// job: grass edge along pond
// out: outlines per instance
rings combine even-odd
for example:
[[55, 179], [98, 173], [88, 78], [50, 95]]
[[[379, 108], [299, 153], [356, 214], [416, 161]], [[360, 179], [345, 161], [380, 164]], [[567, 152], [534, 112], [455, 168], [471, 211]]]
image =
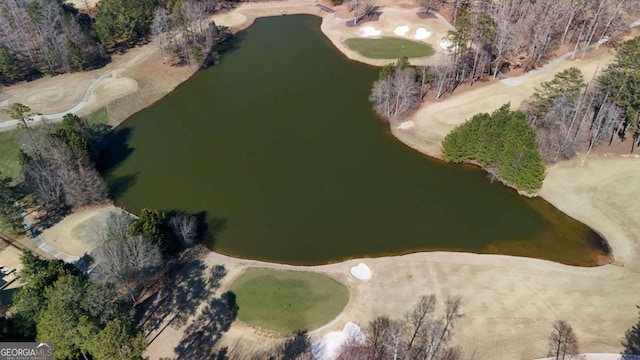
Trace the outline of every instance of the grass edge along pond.
[[328, 323], [338, 316], [347, 304], [349, 299], [349, 292], [345, 285], [326, 275], [313, 272], [278, 270], [263, 268], [248, 268], [230, 285], [230, 290], [235, 294], [239, 308], [238, 319], [250, 325], [280, 333], [291, 334], [299, 330], [311, 331]]
[[344, 40], [344, 44], [350, 49], [359, 53], [367, 58], [376, 59], [386, 59], [395, 60], [403, 57], [412, 58], [418, 58], [432, 56], [435, 52], [430, 44], [400, 38], [390, 37], [382, 37], [380, 38], [351, 38]]

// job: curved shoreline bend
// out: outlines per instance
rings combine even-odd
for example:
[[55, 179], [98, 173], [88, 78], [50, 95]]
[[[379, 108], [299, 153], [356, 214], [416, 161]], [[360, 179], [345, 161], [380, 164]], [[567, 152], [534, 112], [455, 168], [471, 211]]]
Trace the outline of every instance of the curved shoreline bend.
[[[314, 338], [341, 327], [348, 321], [359, 321], [363, 324], [377, 315], [400, 317], [413, 306], [422, 294], [435, 293], [441, 302], [451, 294], [463, 295], [463, 317], [456, 328], [455, 338], [467, 354], [477, 350], [476, 359], [534, 359], [546, 355], [547, 338], [555, 319], [564, 319], [573, 326], [584, 352], [620, 352], [620, 338], [637, 320], [637, 308], [640, 291], [640, 268], [636, 257], [640, 244], [640, 204], [630, 196], [640, 193], [640, 159], [619, 157], [605, 158], [590, 157], [582, 166], [579, 160], [561, 163], [549, 171], [540, 195], [562, 211], [586, 224], [603, 235], [611, 245], [614, 256], [625, 266], [609, 265], [592, 268], [573, 267], [543, 260], [499, 255], [483, 255], [464, 253], [430, 252], [383, 258], [355, 259], [336, 264], [308, 267], [282, 265], [228, 257], [217, 253], [207, 254], [205, 261], [210, 265], [224, 263], [230, 274], [222, 280], [221, 289], [225, 290], [244, 269], [254, 266], [323, 272], [339, 280], [350, 289], [349, 303], [337, 318], [312, 334]], [[611, 58], [611, 54], [603, 54], [584, 61], [563, 61], [529, 77], [516, 87], [500, 82], [453, 96], [437, 103], [424, 105], [412, 118], [416, 125], [411, 129], [392, 129], [393, 134], [402, 142], [428, 155], [439, 157], [440, 141], [454, 126], [480, 111], [491, 111], [509, 100], [515, 108], [532, 92], [535, 85], [552, 77], [555, 72], [570, 66], [580, 66], [587, 79], [598, 64], [604, 66]], [[302, 13], [323, 16], [323, 28], [332, 15], [324, 13], [311, 2], [282, 2], [278, 3], [242, 5], [231, 12], [214, 16], [216, 22], [237, 31], [247, 27], [258, 17]], [[275, 340], [236, 321], [223, 341], [231, 348], [240, 343], [244, 349], [271, 347]], [[167, 326], [150, 345], [146, 354], [152, 358], [169, 357], [182, 337], [184, 329]], [[373, 277], [366, 282], [357, 281], [349, 275], [349, 269], [362, 261], [372, 269]], [[324, 32], [334, 42], [339, 40]]]

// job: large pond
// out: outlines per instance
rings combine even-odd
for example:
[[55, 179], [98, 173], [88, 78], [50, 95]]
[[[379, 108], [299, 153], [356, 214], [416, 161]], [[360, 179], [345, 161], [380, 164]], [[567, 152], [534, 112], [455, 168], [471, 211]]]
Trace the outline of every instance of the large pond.
[[221, 63], [195, 75], [162, 100], [130, 118], [114, 132], [110, 142], [108, 179], [118, 203], [135, 212], [145, 207], [167, 210], [179, 209], [204, 215], [209, 225], [207, 243], [217, 251], [235, 256], [295, 264], [319, 264], [347, 259], [436, 250], [507, 254], [541, 258], [569, 264], [594, 265], [606, 252], [602, 239], [593, 231], [540, 199], [528, 199], [489, 179], [484, 172], [470, 166], [454, 166], [430, 159], [404, 146], [389, 134], [387, 124], [373, 114], [368, 98], [371, 84], [378, 76], [377, 69], [346, 60], [319, 31], [320, 19], [302, 15], [261, 19], [237, 36], [223, 55]]

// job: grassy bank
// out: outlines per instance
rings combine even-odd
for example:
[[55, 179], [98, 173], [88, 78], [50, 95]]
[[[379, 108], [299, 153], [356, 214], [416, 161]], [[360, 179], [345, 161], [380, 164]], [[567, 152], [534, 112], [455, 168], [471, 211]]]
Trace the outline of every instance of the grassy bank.
[[15, 177], [18, 173], [20, 169], [20, 166], [18, 162], [19, 146], [17, 138], [18, 136], [18, 130], [12, 130], [10, 131], [0, 132], [0, 176], [6, 176]]

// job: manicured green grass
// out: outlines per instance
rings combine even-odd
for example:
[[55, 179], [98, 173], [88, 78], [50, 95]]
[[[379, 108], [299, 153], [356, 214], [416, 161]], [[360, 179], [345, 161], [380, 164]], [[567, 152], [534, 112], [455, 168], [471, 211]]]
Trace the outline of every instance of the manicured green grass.
[[287, 271], [258, 268], [253, 268], [248, 270], [233, 283], [230, 290], [236, 294], [239, 307], [238, 318], [247, 323], [265, 329], [288, 334], [293, 333], [298, 330], [312, 330], [320, 327], [331, 321], [340, 313], [347, 303], [349, 298], [349, 293], [346, 287], [337, 281], [323, 274], [308, 272]]
[[11, 177], [15, 177], [20, 169], [20, 166], [18, 162], [18, 158], [19, 150], [18, 143], [16, 138], [18, 134], [17, 130], [0, 132], [0, 176], [4, 177], [8, 176]]
[[386, 37], [381, 38], [353, 38], [347, 39], [343, 42], [347, 47], [359, 53], [368, 58], [377, 59], [398, 59], [403, 57], [416, 58], [430, 56], [434, 54], [434, 50], [429, 44], [412, 41], [400, 38]]
[[108, 122], [108, 115], [107, 108], [103, 107], [84, 117], [84, 119], [91, 123], [98, 123], [107, 124]]

